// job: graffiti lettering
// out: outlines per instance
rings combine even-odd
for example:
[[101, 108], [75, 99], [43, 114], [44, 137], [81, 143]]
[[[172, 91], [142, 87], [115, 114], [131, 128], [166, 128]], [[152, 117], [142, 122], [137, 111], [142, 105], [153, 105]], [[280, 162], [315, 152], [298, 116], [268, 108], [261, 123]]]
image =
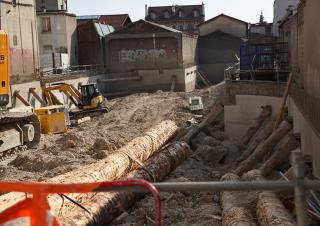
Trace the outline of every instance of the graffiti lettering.
[[159, 59], [165, 59], [167, 55], [167, 52], [163, 49], [155, 49], [147, 50], [143, 49], [140, 49], [136, 50], [121, 50], [119, 53], [119, 62], [124, 63], [130, 63], [138, 61], [146, 60]]

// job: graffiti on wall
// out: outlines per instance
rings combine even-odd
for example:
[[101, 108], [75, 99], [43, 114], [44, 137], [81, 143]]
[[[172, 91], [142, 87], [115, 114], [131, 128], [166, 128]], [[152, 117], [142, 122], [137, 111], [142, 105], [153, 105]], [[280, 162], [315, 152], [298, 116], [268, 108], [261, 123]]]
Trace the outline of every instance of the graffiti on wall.
[[136, 50], [123, 50], [119, 51], [119, 62], [124, 63], [129, 63], [146, 60], [152, 60], [157, 59], [157, 60], [161, 59], [165, 59], [167, 57], [167, 53], [166, 50], [162, 49], [152, 49], [148, 50], [144, 49], [138, 49]]

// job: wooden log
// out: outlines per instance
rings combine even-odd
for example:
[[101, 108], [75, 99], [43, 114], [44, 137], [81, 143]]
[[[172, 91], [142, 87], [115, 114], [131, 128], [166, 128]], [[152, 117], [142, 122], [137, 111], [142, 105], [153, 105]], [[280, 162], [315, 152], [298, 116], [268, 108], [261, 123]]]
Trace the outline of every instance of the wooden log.
[[[145, 195], [140, 193], [119, 192], [114, 193], [93, 193], [86, 197], [81, 202], [86, 208], [90, 209], [92, 214], [88, 215], [84, 210], [74, 205], [64, 205], [60, 212], [61, 212], [59, 218], [63, 225], [94, 225], [94, 223], [101, 225], [105, 225], [109, 223], [138, 200]], [[132, 172], [123, 180], [140, 179], [151, 181], [161, 181], [172, 171], [186, 160], [191, 153], [190, 147], [184, 142], [174, 142], [166, 147], [165, 149], [148, 160], [143, 167], [146, 169], [139, 169]]]
[[274, 192], [270, 191], [263, 191], [259, 194], [257, 204], [257, 216], [260, 226], [292, 226], [296, 225], [294, 220], [290, 213], [288, 211], [283, 205], [282, 203]]
[[272, 133], [265, 141], [261, 143], [251, 155], [245, 160], [241, 163], [239, 165], [235, 171], [235, 173], [239, 175], [251, 169], [260, 161], [261, 161], [265, 154], [272, 150], [275, 145], [292, 129], [292, 125], [288, 122], [287, 121], [283, 121], [277, 130]]
[[[256, 202], [256, 206], [258, 222], [260, 226], [281, 226], [279, 225], [291, 226], [295, 225], [293, 218], [288, 211], [283, 205], [282, 203], [275, 193], [271, 191], [256, 191], [257, 195]], [[242, 180], [253, 181], [260, 181], [265, 180], [260, 170], [251, 170], [242, 176]]]
[[270, 115], [265, 121], [261, 127], [257, 132], [249, 143], [245, 150], [243, 151], [241, 155], [238, 159], [237, 161], [240, 162], [248, 158], [257, 147], [257, 146], [270, 136], [272, 132], [273, 127], [272, 118]]
[[[162, 122], [145, 133], [145, 135], [134, 139], [126, 145], [104, 159], [94, 164], [88, 165], [76, 170], [53, 178], [45, 181], [51, 183], [83, 183], [88, 182], [109, 181], [118, 179], [141, 166], [137, 162], [137, 160], [143, 163], [148, 159], [170, 140], [176, 134], [178, 127], [173, 121], [164, 121]], [[14, 193], [10, 193], [0, 197], [0, 212], [17, 202], [23, 200], [25, 196]], [[55, 202], [51, 202], [51, 206], [55, 210], [60, 208], [62, 201], [58, 197]], [[71, 195], [72, 198], [78, 201], [83, 198], [83, 195], [74, 194], [76, 195]]]
[[274, 169], [282, 163], [286, 161], [289, 161], [290, 154], [292, 150], [296, 149], [298, 147], [299, 143], [294, 135], [290, 134], [286, 136], [285, 137], [283, 141], [284, 143], [276, 150], [275, 151], [267, 161], [261, 165], [260, 170], [262, 174], [262, 176], [267, 176], [271, 174]]
[[293, 80], [293, 73], [290, 73], [287, 83], [286, 87], [282, 100], [279, 110], [279, 112], [275, 115], [277, 115], [276, 120], [273, 127], [273, 131], [275, 131], [278, 127], [282, 119], [283, 114], [287, 100], [289, 93], [290, 88]]
[[266, 119], [270, 116], [271, 116], [272, 112], [272, 107], [269, 105], [262, 107], [262, 111], [259, 115], [253, 122], [250, 126], [245, 135], [241, 138], [242, 145], [248, 145], [248, 144], [251, 139], [261, 126]]
[[208, 125], [211, 125], [219, 115], [223, 113], [223, 106], [219, 101], [218, 103], [214, 105], [214, 106], [210, 112], [204, 120], [198, 125], [197, 125], [193, 128], [186, 133], [188, 134], [186, 134], [180, 138], [180, 141], [183, 141], [189, 144], [190, 144], [192, 138], [196, 136], [200, 131]]
[[[253, 217], [249, 209], [246, 208], [240, 200], [242, 195], [243, 195], [243, 192], [231, 191], [225, 191], [220, 193], [220, 201], [222, 209], [222, 226], [254, 226], [256, 225], [253, 219]], [[238, 175], [232, 174], [231, 173], [224, 175], [221, 179], [221, 181], [240, 181], [240, 179]]]

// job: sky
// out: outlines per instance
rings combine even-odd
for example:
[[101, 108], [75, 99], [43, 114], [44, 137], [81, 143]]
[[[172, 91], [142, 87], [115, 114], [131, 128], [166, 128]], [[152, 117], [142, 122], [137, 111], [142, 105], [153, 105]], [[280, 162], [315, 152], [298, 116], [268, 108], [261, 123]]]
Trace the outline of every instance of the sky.
[[222, 13], [245, 21], [251, 23], [255, 23], [259, 22], [259, 16], [262, 10], [266, 21], [272, 22], [273, 18], [273, 4], [274, 0], [88, 0], [68, 0], [68, 4], [69, 12], [79, 15], [106, 14], [121, 14], [128, 13], [133, 21], [144, 19], [145, 13], [145, 4], [153, 6], [170, 5], [176, 4], [180, 5], [193, 4], [200, 4], [203, 2], [205, 5], [205, 15], [207, 20]]

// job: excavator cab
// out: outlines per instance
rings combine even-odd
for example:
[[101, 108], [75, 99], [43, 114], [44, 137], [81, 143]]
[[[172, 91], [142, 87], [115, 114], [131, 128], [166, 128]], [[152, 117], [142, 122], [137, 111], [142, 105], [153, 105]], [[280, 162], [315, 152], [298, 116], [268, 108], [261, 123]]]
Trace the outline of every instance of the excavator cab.
[[81, 98], [81, 102], [83, 107], [84, 105], [84, 108], [100, 108], [102, 105], [104, 99], [102, 95], [99, 91], [97, 87], [97, 84], [93, 83], [94, 84], [82, 85], [80, 86]]

